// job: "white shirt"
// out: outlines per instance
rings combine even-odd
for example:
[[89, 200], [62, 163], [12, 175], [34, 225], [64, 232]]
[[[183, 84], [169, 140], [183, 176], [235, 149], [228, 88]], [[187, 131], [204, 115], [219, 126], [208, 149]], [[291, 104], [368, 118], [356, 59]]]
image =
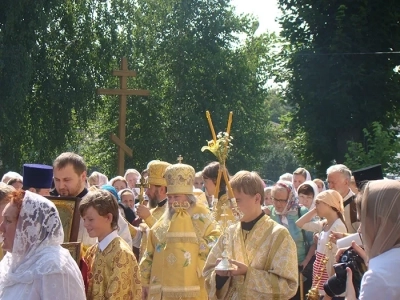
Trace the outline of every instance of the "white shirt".
[[386, 300], [396, 300], [400, 299], [400, 286], [398, 273], [400, 268], [400, 248], [394, 248], [374, 258], [369, 261], [369, 268], [362, 278], [359, 300], [375, 300], [379, 299]]
[[113, 231], [103, 239], [103, 240], [99, 242], [99, 247], [101, 251], [104, 251], [107, 247], [118, 235], [117, 231]]

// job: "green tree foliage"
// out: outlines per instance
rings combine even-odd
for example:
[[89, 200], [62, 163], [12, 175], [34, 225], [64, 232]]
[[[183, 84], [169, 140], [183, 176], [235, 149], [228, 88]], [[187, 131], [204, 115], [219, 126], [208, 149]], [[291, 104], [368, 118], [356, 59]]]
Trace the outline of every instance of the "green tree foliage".
[[72, 0], [60, 1], [17, 1], [5, 0], [0, 2], [0, 92], [1, 96], [0, 111], [1, 116], [0, 129], [1, 152], [0, 156], [4, 170], [20, 170], [23, 163], [29, 161], [49, 163], [62, 151], [78, 149], [82, 141], [75, 140], [77, 129], [86, 127], [87, 123], [104, 104], [101, 98], [95, 96], [95, 87], [109, 84], [110, 79], [108, 75], [111, 68], [115, 67], [118, 58], [132, 50], [131, 32], [134, 25], [129, 16], [133, 14], [133, 6], [131, 1], [76, 1]]
[[[260, 159], [265, 148], [265, 137], [268, 121], [268, 115], [264, 106], [264, 100], [267, 94], [266, 83], [269, 77], [269, 69], [272, 64], [269, 50], [275, 38], [268, 34], [255, 37], [256, 21], [247, 16], [239, 17], [235, 15], [228, 1], [203, 1], [199, 0], [185, 1], [170, 0], [162, 1], [148, 1], [138, 0], [134, 16], [135, 24], [133, 30], [134, 45], [130, 69], [138, 70], [138, 76], [135, 80], [135, 86], [151, 90], [151, 96], [140, 100], [132, 98], [128, 102], [127, 144], [133, 149], [134, 157], [127, 159], [126, 166], [142, 170], [151, 159], [160, 159], [175, 163], [178, 155], [182, 155], [185, 162], [192, 165], [198, 170], [203, 168], [206, 163], [215, 159], [211, 154], [199, 151], [212, 138], [205, 115], [206, 110], [210, 111], [216, 131], [225, 131], [230, 110], [234, 113], [231, 133], [234, 138], [234, 147], [227, 163], [231, 173], [241, 169], [261, 169], [262, 164]], [[84, 150], [91, 164], [100, 167], [109, 174], [115, 174], [115, 165], [110, 165], [111, 158], [106, 153], [115, 153], [116, 147], [106, 138], [110, 131], [106, 131], [102, 139]], [[111, 113], [107, 113], [115, 119], [96, 118], [103, 123], [102, 128], [117, 128], [117, 118]], [[98, 113], [104, 115], [106, 109], [117, 110], [112, 105]]]
[[268, 132], [268, 138], [266, 148], [264, 155], [262, 159], [263, 163], [263, 168], [262, 172], [263, 178], [277, 182], [279, 178], [282, 174], [289, 172], [290, 174], [300, 166], [298, 161], [291, 148], [290, 149], [290, 144], [287, 140], [285, 135], [283, 126], [275, 123], [272, 123], [270, 128]]
[[211, 137], [204, 111], [210, 110], [217, 131], [225, 131], [229, 110], [234, 112], [232, 131], [235, 141], [233, 153], [228, 163], [232, 172], [243, 168], [260, 170], [262, 165], [260, 158], [264, 150], [268, 118], [264, 103], [267, 93], [266, 84], [272, 62], [269, 52], [276, 38], [268, 34], [254, 36], [258, 24], [252, 17], [235, 15], [229, 1], [179, 0], [126, 0], [114, 1], [86, 0], [14, 1], [6, 0], [0, 2], [0, 71], [1, 113], [0, 132], [2, 171], [13, 169], [19, 171], [24, 161], [50, 163], [60, 152], [71, 150], [83, 155], [91, 168], [95, 168], [111, 176], [116, 173], [116, 147], [109, 139], [110, 133], [118, 133], [118, 96], [95, 96], [96, 88], [118, 88], [118, 79], [110, 75], [111, 70], [119, 68], [120, 57], [127, 56], [130, 68], [138, 71], [137, 78], [129, 80], [128, 87], [151, 90], [151, 97], [132, 97], [128, 100], [127, 121], [127, 144], [134, 150], [134, 157], [126, 160], [126, 167], [145, 168], [148, 161], [156, 158], [174, 162], [180, 153], [186, 161], [199, 169], [214, 158], [210, 155], [201, 153], [200, 149]]
[[347, 1], [279, 0], [279, 5], [284, 15], [280, 21], [283, 27], [282, 34], [288, 43], [283, 52], [287, 70], [280, 79], [288, 83], [286, 95], [288, 103], [296, 109], [288, 118], [288, 127], [290, 136], [295, 145], [293, 148], [305, 164], [315, 165], [319, 172], [323, 173], [333, 160], [343, 163], [349, 139], [360, 143], [363, 139], [363, 128], [368, 128], [372, 122], [379, 121], [386, 128], [395, 123], [399, 112], [398, 100], [400, 95], [400, 74], [393, 69], [400, 64], [400, 54], [380, 54], [374, 52], [383, 52], [400, 51], [400, 2], [395, 0], [386, 1], [383, 6], [381, 1], [373, 0]]
[[265, 107], [268, 113], [270, 120], [270, 124], [265, 139], [265, 149], [262, 158], [263, 168], [261, 173], [265, 179], [271, 180], [276, 182], [282, 174], [289, 172], [290, 173], [299, 167], [299, 162], [291, 147], [293, 143], [287, 138], [286, 130], [282, 122], [287, 114], [293, 110], [284, 100], [281, 90], [275, 87], [270, 89], [267, 97], [265, 101]]
[[377, 122], [373, 122], [370, 130], [362, 129], [365, 137], [365, 143], [359, 143], [351, 141], [348, 142], [348, 152], [345, 156], [345, 163], [350, 169], [354, 170], [377, 164], [382, 164], [383, 173], [399, 174], [400, 170], [400, 160], [398, 156], [400, 152], [400, 140], [397, 138], [395, 129], [385, 130], [381, 124]]

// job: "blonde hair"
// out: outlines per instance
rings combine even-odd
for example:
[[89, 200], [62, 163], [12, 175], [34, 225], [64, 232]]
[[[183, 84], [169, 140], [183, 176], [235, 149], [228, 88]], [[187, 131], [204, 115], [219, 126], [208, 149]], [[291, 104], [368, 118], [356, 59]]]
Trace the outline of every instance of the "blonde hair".
[[128, 185], [128, 184], [125, 178], [121, 176], [117, 176], [113, 178], [110, 181], [110, 185], [113, 186], [116, 181], [121, 181], [125, 183], [127, 189]]
[[229, 182], [232, 188], [233, 189], [248, 195], [254, 196], [259, 193], [261, 197], [261, 205], [263, 204], [264, 198], [264, 187], [263, 182], [260, 176], [255, 172], [244, 171], [240, 171], [234, 175]]
[[[88, 178], [88, 182], [90, 186], [97, 185], [98, 185], [99, 177], [99, 173], [95, 171], [93, 172], [92, 172], [90, 176]], [[96, 182], [97, 180], [97, 184]]]
[[9, 198], [10, 194], [15, 191], [15, 188], [13, 186], [5, 184], [6, 183], [0, 182], [0, 204], [4, 203], [2, 202], [6, 202], [8, 203], [10, 199]]
[[297, 168], [293, 173], [293, 175], [302, 175], [306, 180], [307, 178], [307, 170], [304, 168]]

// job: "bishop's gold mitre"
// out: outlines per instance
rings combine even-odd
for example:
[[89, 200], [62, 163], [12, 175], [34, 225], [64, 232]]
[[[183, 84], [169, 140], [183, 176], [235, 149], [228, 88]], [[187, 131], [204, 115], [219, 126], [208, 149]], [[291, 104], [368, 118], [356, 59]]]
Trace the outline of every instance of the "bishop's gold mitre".
[[165, 177], [167, 185], [167, 194], [189, 194], [193, 195], [193, 188], [195, 175], [195, 171], [193, 167], [186, 164], [181, 163], [177, 164], [171, 165], [165, 170], [164, 178]]
[[154, 160], [149, 163], [147, 167], [148, 169], [148, 183], [152, 185], [165, 186], [167, 186], [167, 183], [164, 177], [165, 170], [168, 169], [166, 168], [172, 165], [167, 162], [166, 162], [158, 160]]

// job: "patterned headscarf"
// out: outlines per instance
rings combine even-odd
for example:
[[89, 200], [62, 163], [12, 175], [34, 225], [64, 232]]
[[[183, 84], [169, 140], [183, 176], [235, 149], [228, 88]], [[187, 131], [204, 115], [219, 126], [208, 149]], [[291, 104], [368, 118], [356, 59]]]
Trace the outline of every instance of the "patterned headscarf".
[[274, 188], [283, 188], [287, 190], [288, 194], [288, 200], [287, 204], [285, 208], [282, 212], [277, 212], [276, 210], [276, 214], [281, 215], [281, 220], [283, 225], [288, 225], [287, 215], [294, 215], [298, 214], [298, 206], [299, 208], [298, 198], [294, 191], [294, 187], [292, 183], [288, 181], [280, 180], [275, 184]]

